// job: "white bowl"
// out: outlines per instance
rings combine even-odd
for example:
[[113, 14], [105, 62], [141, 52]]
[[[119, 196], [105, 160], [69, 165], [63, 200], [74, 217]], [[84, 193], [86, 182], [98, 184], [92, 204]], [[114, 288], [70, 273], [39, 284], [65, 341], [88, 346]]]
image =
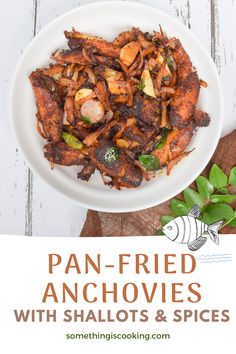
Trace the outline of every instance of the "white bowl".
[[[171, 198], [189, 185], [202, 171], [210, 159], [217, 145], [221, 133], [223, 112], [222, 94], [217, 71], [212, 60], [200, 42], [190, 30], [170, 16], [155, 8], [131, 2], [115, 1], [93, 3], [73, 10], [56, 19], [39, 33], [24, 52], [16, 69], [12, 85], [10, 100], [11, 115], [14, 129], [19, 146], [32, 170], [39, 175], [48, 183], [65, 196], [84, 207], [96, 210], [112, 212], [124, 212], [140, 210], [159, 204]], [[63, 32], [74, 27], [80, 31], [101, 36], [109, 40], [113, 39], [117, 34], [134, 26], [150, 32], [159, 28], [159, 23], [169, 36], [178, 37], [189, 54], [194, 65], [198, 71], [199, 77], [205, 80], [208, 84], [208, 88], [201, 90], [199, 107], [210, 114], [211, 122], [207, 128], [200, 128], [192, 140], [189, 149], [196, 148], [193, 152], [173, 169], [170, 176], [162, 175], [148, 182], [144, 182], [138, 189], [123, 189], [119, 192], [104, 185], [98, 172], [93, 175], [89, 182], [84, 182], [77, 179], [78, 167], [65, 167], [55, 166], [54, 171], [50, 170], [49, 162], [43, 157], [43, 146], [46, 142], [41, 139], [36, 130], [36, 121], [35, 117], [36, 107], [33, 93], [28, 77], [31, 71], [48, 64], [51, 53], [58, 48], [66, 47], [66, 41]]]

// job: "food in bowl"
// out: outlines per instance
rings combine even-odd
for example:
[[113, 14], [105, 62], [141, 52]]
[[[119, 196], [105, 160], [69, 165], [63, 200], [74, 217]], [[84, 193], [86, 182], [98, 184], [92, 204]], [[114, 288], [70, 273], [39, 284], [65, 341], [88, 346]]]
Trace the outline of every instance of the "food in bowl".
[[168, 38], [161, 28], [152, 34], [143, 32], [138, 27], [121, 33], [112, 42], [74, 30], [65, 32], [69, 49], [55, 51], [50, 58], [55, 62], [46, 68], [41, 68], [31, 73], [30, 78], [35, 96], [37, 108], [37, 128], [40, 136], [48, 142], [44, 147], [44, 155], [52, 165], [79, 166], [78, 178], [87, 182], [95, 170], [99, 171], [105, 184], [120, 190], [122, 187], [133, 188], [140, 186], [143, 180], [149, 180], [165, 168], [168, 176], [175, 164], [191, 152], [186, 150], [197, 128], [207, 126], [210, 121], [209, 115], [197, 109], [200, 87], [208, 85], [200, 79], [188, 55], [178, 38]]

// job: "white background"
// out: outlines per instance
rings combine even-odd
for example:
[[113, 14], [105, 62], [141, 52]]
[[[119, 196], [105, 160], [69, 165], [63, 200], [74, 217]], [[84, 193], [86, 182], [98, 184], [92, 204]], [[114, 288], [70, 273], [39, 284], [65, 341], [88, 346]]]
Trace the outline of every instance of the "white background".
[[[13, 72], [17, 62], [22, 52], [37, 32], [55, 18], [75, 7], [86, 4], [93, 1], [80, 0], [0, 0], [0, 35], [2, 46], [0, 61], [0, 166], [0, 234], [7, 233], [40, 236], [79, 236], [86, 214], [85, 210], [71, 203], [49, 187], [29, 170], [18, 150], [11, 129], [8, 108], [9, 89]], [[230, 132], [235, 127], [236, 93], [236, 32], [235, 28], [236, 8], [236, 0], [137, 0], [143, 3], [158, 7], [176, 17], [188, 27], [199, 37], [214, 59], [220, 72], [225, 101], [225, 120], [223, 134]]]
[[[230, 354], [235, 353], [235, 317], [236, 313], [235, 300], [236, 293], [235, 282], [235, 254], [236, 244], [236, 235], [220, 235], [220, 246], [217, 246], [209, 239], [202, 249], [194, 254], [197, 259], [197, 267], [193, 274], [180, 274], [180, 253], [190, 253], [185, 245], [180, 245], [173, 243], [164, 237], [139, 237], [138, 242], [132, 237], [93, 239], [95, 238], [34, 238], [14, 236], [0, 237], [0, 281], [1, 285], [0, 300], [0, 352], [6, 354], [20, 353], [29, 354], [67, 353], [71, 354], [80, 353], [122, 353], [134, 352], [138, 354], [145, 353], [171, 354], [175, 353], [188, 354], [210, 353], [219, 354], [226, 352]], [[128, 304], [122, 301], [119, 290], [119, 301], [115, 305], [111, 301], [106, 304], [100, 302], [90, 305], [82, 300], [80, 291], [78, 305], [71, 301], [62, 304], [59, 290], [62, 282], [66, 282], [70, 286], [77, 281], [81, 290], [82, 284], [92, 281], [98, 284], [98, 289], [101, 282], [105, 282], [111, 287], [112, 282], [118, 282], [118, 289], [121, 289], [121, 285], [130, 282], [136, 283], [140, 289], [140, 283], [145, 282], [149, 289], [154, 282], [158, 282], [157, 294], [160, 294], [160, 283], [166, 283], [168, 302], [164, 305], [157, 296], [151, 304], [147, 304], [141, 291], [138, 300], [133, 304]], [[111, 309], [113, 313], [121, 309], [148, 309], [150, 314], [150, 321], [145, 323], [135, 322], [96, 323], [92, 322], [82, 323], [66, 323], [60, 320], [65, 309], [82, 309], [86, 310]], [[127, 333], [131, 332], [152, 333], [170, 333], [170, 340], [148, 341], [136, 340], [96, 341], [90, 340], [84, 341], [64, 339], [67, 333], [84, 333], [93, 331], [103, 333]], [[208, 309], [230, 310], [231, 322], [195, 322], [191, 320], [185, 323], [175, 323], [171, 320], [173, 311], [177, 309], [203, 310]], [[170, 300], [170, 285], [172, 283], [182, 282], [186, 285], [192, 282], [200, 282], [202, 299], [197, 305], [186, 302], [180, 304], [172, 304]], [[58, 315], [58, 322], [54, 323], [50, 322], [16, 323], [13, 313], [13, 309], [57, 309]], [[149, 264], [150, 274], [135, 274], [134, 267], [134, 256], [137, 252], [149, 255]], [[86, 276], [84, 272], [84, 255], [88, 254], [94, 259], [101, 252], [101, 274], [97, 274], [91, 270]], [[115, 269], [105, 269], [104, 264], [117, 264], [118, 254], [131, 254], [129, 266], [125, 266], [124, 274], [120, 275]], [[54, 282], [59, 299], [59, 303], [55, 304], [50, 300], [46, 305], [41, 303], [47, 282]], [[163, 274], [163, 255], [166, 253], [176, 254], [176, 266], [171, 267], [177, 270], [177, 274]], [[62, 264], [55, 268], [53, 276], [48, 274], [48, 253], [59, 253], [62, 257]], [[72, 269], [68, 275], [64, 274], [66, 264], [71, 253], [76, 253], [78, 261], [82, 274], [78, 274]], [[218, 263], [202, 263], [198, 259], [211, 255], [224, 254], [224, 261], [233, 253], [231, 261], [218, 262], [221, 258], [215, 259]], [[152, 320], [154, 312], [158, 309], [164, 309], [167, 317], [167, 323], [158, 323]], [[159, 254], [159, 274], [153, 274], [153, 254]]]

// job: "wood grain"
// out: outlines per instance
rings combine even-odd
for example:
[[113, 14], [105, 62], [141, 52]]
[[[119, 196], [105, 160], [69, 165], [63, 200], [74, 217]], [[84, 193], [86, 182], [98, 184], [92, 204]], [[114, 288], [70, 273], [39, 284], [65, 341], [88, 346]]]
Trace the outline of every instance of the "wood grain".
[[[0, 137], [1, 147], [0, 152], [1, 174], [0, 193], [1, 197], [0, 202], [0, 234], [17, 234], [31, 236], [70, 236], [78, 237], [85, 220], [87, 210], [72, 203], [64, 197], [44, 183], [40, 178], [32, 173], [25, 162], [23, 156], [19, 151], [11, 130], [8, 102], [11, 79], [16, 65], [23, 51], [38, 31], [58, 16], [71, 9], [79, 5], [79, 1], [71, 0], [64, 1], [60, 0], [24, 0], [22, 1], [12, 0], [0, 2], [0, 14], [1, 18], [0, 25], [0, 34], [2, 43], [4, 43], [4, 50], [0, 58], [1, 81], [0, 84]], [[8, 25], [14, 23], [14, 27]]]
[[[24, 234], [27, 236], [32, 236], [33, 234], [33, 195], [34, 177], [32, 172], [30, 168], [27, 168], [26, 189], [26, 194], [25, 215], [25, 227]], [[37, 18], [38, 0], [33, 0], [32, 22], [33, 30], [33, 36], [34, 38], [37, 33]]]
[[[87, 210], [82, 208], [66, 199], [58, 193], [43, 183], [39, 177], [32, 174], [29, 179], [27, 188], [28, 190], [28, 199], [26, 205], [30, 207], [27, 208], [26, 216], [28, 213], [28, 220], [32, 220], [31, 225], [32, 229], [28, 233], [28, 235], [41, 236], [67, 236], [78, 237], [86, 216]], [[50, 0], [50, 7], [48, 1], [42, 0], [34, 0], [34, 33], [37, 33], [55, 18], [79, 5], [78, 1], [72, 0], [62, 1]]]
[[1, 174], [0, 175], [1, 180], [0, 187], [0, 233], [24, 234], [25, 230], [26, 216], [26, 208], [27, 192], [26, 188], [28, 180], [28, 169], [21, 154], [19, 152], [12, 133], [9, 117], [9, 103], [8, 103], [11, 78], [16, 65], [23, 50], [31, 40], [33, 35], [33, 0], [25, 0], [23, 7], [19, 2], [13, 1], [0, 1], [0, 8], [1, 19], [0, 24], [0, 29], [1, 43], [4, 43], [4, 50], [1, 51], [0, 62], [0, 122], [0, 140], [1, 144], [0, 155]]
[[[81, 233], [81, 236], [131, 236], [135, 235], [138, 236], [155, 235], [157, 229], [161, 228], [160, 220], [161, 216], [170, 213], [169, 206], [169, 201], [158, 206], [141, 211], [132, 213], [103, 213], [89, 210], [85, 224]], [[208, 174], [213, 163], [218, 163], [227, 174], [232, 167], [236, 165], [236, 130], [229, 135], [221, 139], [217, 148], [210, 162], [202, 173], [204, 175]], [[225, 227], [224, 233], [236, 233], [236, 228]], [[181, 198], [181, 195], [177, 195], [176, 198]], [[233, 206], [236, 207], [236, 202]]]

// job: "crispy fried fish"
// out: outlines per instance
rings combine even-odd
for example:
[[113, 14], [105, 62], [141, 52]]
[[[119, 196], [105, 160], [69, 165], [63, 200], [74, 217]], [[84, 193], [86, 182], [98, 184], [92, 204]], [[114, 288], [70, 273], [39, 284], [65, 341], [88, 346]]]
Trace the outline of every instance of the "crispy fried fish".
[[158, 129], [160, 124], [160, 104], [157, 100], [150, 98], [144, 97], [137, 93], [134, 98], [134, 115], [138, 120], [141, 126], [144, 123], [149, 126], [153, 126], [154, 128]]
[[45, 137], [48, 141], [56, 142], [60, 140], [62, 131], [63, 115], [63, 110], [60, 95], [58, 90], [57, 85], [54, 79], [43, 74], [41, 70], [37, 70], [32, 72], [30, 76], [30, 80], [32, 85], [35, 96], [37, 106], [38, 110], [38, 116], [43, 128], [43, 130]]
[[88, 181], [93, 173], [95, 172], [95, 165], [90, 161], [84, 165], [82, 170], [77, 175], [78, 178], [84, 181]]
[[75, 50], [63, 50], [59, 51], [59, 50], [56, 51], [52, 54], [51, 59], [52, 59], [58, 63], [63, 64], [65, 63], [70, 64], [74, 64], [85, 65], [89, 64], [89, 61], [86, 59], [81, 51], [82, 50], [73, 49]]
[[195, 110], [194, 114], [193, 115], [193, 121], [195, 125], [195, 126], [200, 127], [206, 127], [208, 126], [210, 122], [210, 118], [208, 114], [208, 113], [200, 111], [201, 110]]
[[68, 40], [69, 40], [68, 44], [71, 49], [81, 49], [85, 47], [93, 47], [97, 53], [98, 54], [116, 59], [119, 58], [120, 54], [120, 50], [119, 46], [102, 39], [98, 37], [86, 35], [77, 31], [74, 30], [70, 32], [66, 31], [65, 30], [65, 35]]
[[170, 104], [169, 111], [169, 118], [170, 122], [174, 127], [181, 128], [185, 127], [189, 124], [192, 119], [192, 116], [196, 108], [199, 96], [200, 86], [199, 79], [196, 71], [194, 71], [192, 67], [192, 63], [189, 56], [184, 49], [179, 40], [176, 40], [175, 44], [175, 48], [172, 53], [172, 54], [177, 66], [177, 88], [173, 99]]
[[165, 166], [167, 164], [173, 159], [181, 155], [189, 144], [193, 135], [194, 129], [195, 129], [193, 124], [190, 124], [188, 127], [171, 131], [167, 136], [167, 140], [163, 147], [160, 149], [155, 149], [152, 153], [152, 155], [156, 156], [160, 162], [161, 166]]
[[85, 157], [83, 153], [79, 150], [74, 149], [70, 147], [64, 142], [58, 142], [56, 143], [48, 143], [48, 144], [44, 146], [45, 154], [45, 158], [46, 158], [51, 162], [64, 166], [80, 165], [83, 161]]
[[106, 157], [109, 150], [114, 148], [114, 143], [110, 141], [105, 139], [101, 139], [98, 146], [90, 155], [90, 157], [93, 162], [100, 171], [101, 173], [111, 177], [115, 179], [118, 185], [122, 184], [129, 188], [133, 188], [137, 187], [141, 184], [143, 177], [141, 170], [130, 163], [121, 152], [117, 158], [117, 159], [109, 161]]

